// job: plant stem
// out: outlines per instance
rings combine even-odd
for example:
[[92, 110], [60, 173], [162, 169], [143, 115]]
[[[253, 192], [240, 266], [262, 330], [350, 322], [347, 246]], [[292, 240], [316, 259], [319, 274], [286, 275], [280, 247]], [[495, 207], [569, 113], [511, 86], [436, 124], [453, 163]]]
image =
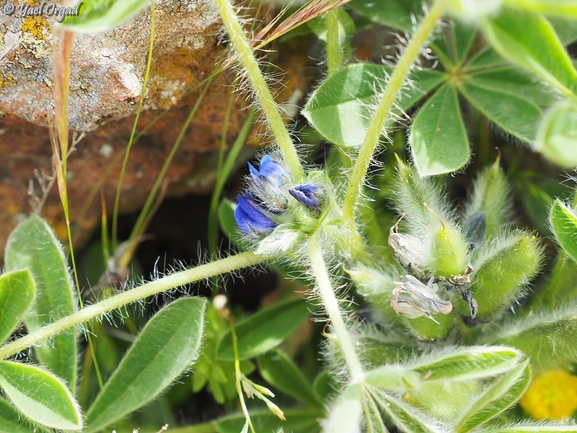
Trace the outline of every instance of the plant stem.
[[248, 40], [231, 5], [228, 0], [214, 0], [235, 51], [242, 66], [243, 72], [251, 83], [254, 93], [263, 112], [278, 146], [282, 153], [297, 183], [304, 180], [304, 172], [299, 157], [269, 88], [263, 76]]
[[137, 110], [130, 136], [126, 149], [123, 163], [119, 177], [114, 204], [112, 224], [112, 248], [111, 255], [114, 255], [117, 246], [118, 228], [118, 215], [123, 182], [128, 162], [131, 149], [135, 141], [135, 137], [140, 115], [143, 109], [144, 102], [150, 74], [155, 36], [155, 1], [151, 1], [151, 19], [149, 45], [148, 56], [139, 106]]
[[217, 275], [259, 264], [268, 260], [272, 260], [276, 257], [264, 257], [251, 252], [244, 252], [224, 259], [175, 273], [126, 291], [82, 309], [70, 315], [30, 333], [19, 339], [0, 347], [0, 360], [5, 359], [42, 341], [77, 325], [87, 322], [113, 310], [163, 292]]
[[348, 184], [343, 206], [343, 212], [345, 223], [353, 225], [355, 222], [355, 213], [362, 188], [364, 183], [364, 179], [375, 150], [385, 122], [404, 83], [430, 34], [435, 27], [437, 22], [442, 16], [445, 10], [444, 0], [438, 0], [433, 5], [428, 14], [424, 17], [412, 39], [405, 49], [390, 78], [374, 115], [371, 120], [364, 140], [362, 144]]
[[328, 11], [326, 20], [327, 26], [327, 37], [326, 41], [327, 61], [327, 65], [328, 75], [330, 76], [337, 72], [341, 66], [342, 62], [342, 48], [339, 39], [339, 32], [338, 9], [333, 9]]
[[348, 366], [353, 382], [361, 382], [364, 377], [364, 371], [355, 351], [353, 343], [349, 335], [330, 281], [323, 255], [322, 250], [318, 242], [318, 235], [314, 234], [310, 239], [309, 243], [311, 263], [312, 269], [322, 301], [336, 335], [346, 362]]

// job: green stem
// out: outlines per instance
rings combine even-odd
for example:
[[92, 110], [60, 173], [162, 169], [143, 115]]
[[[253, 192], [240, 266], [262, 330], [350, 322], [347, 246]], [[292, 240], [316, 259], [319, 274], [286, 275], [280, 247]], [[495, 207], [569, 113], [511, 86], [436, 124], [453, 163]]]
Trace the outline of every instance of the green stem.
[[112, 244], [113, 250], [110, 255], [114, 255], [117, 246], [118, 228], [118, 215], [123, 181], [125, 174], [131, 149], [135, 141], [135, 137], [140, 115], [143, 109], [144, 102], [150, 74], [155, 36], [155, 1], [151, 1], [151, 16], [150, 33], [148, 57], [139, 106], [137, 110], [128, 144], [125, 153], [124, 159], [119, 178], [115, 197], [113, 213], [112, 228]]
[[445, 5], [443, 0], [438, 0], [431, 8], [428, 14], [424, 17], [412, 39], [404, 51], [392, 74], [374, 115], [371, 120], [364, 140], [362, 144], [348, 184], [343, 206], [344, 221], [352, 226], [355, 222], [355, 213], [366, 174], [374, 153], [385, 122], [406, 79], [410, 72], [413, 65], [420, 54], [430, 34], [445, 11]]
[[341, 66], [342, 62], [342, 47], [340, 47], [338, 29], [339, 31], [338, 9], [331, 9], [327, 14], [327, 37], [326, 41], [327, 61], [327, 65], [328, 75], [330, 76], [337, 72]]
[[326, 265], [318, 239], [318, 234], [311, 236], [309, 245], [312, 271], [316, 281], [323, 305], [327, 313], [334, 331], [336, 335], [346, 362], [348, 366], [353, 382], [361, 382], [364, 377], [364, 371], [360, 361], [355, 351], [354, 346], [347, 329], [331, 284]]
[[262, 74], [249, 42], [229, 1], [230, 0], [214, 0], [235, 51], [242, 66], [243, 72], [251, 83], [253, 90], [267, 121], [278, 146], [282, 153], [297, 183], [304, 180], [304, 172], [299, 157], [269, 88]]
[[224, 259], [175, 273], [145, 284], [131, 290], [126, 291], [82, 309], [70, 315], [30, 333], [19, 339], [0, 347], [0, 360], [5, 359], [38, 343], [75, 326], [87, 322], [113, 310], [163, 292], [217, 275], [252, 266], [274, 259], [274, 257], [264, 257], [251, 252], [244, 252]]

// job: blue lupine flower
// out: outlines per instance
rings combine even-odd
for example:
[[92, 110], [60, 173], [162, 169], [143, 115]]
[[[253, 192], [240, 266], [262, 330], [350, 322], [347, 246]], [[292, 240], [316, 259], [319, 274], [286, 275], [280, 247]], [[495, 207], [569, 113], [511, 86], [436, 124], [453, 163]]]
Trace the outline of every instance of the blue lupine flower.
[[300, 185], [295, 185], [289, 189], [290, 195], [300, 202], [313, 209], [319, 210], [322, 204], [324, 193], [323, 189], [319, 186], [314, 184], [304, 184]]
[[288, 203], [288, 194], [286, 194], [285, 184], [289, 180], [289, 176], [281, 165], [276, 162], [271, 156], [267, 154], [262, 157], [258, 170], [249, 161], [248, 166], [250, 174], [250, 186], [249, 188], [250, 194], [254, 201], [267, 212], [274, 214], [279, 214], [286, 210]]
[[237, 197], [237, 206], [234, 213], [235, 219], [241, 231], [249, 235], [262, 234], [271, 231], [277, 224], [267, 217], [256, 203], [252, 200], [240, 194]]
[[276, 187], [283, 187], [288, 176], [282, 166], [275, 162], [269, 154], [263, 156], [260, 163], [259, 169], [256, 169], [249, 161], [248, 163], [249, 171], [253, 179], [258, 182], [263, 180]]

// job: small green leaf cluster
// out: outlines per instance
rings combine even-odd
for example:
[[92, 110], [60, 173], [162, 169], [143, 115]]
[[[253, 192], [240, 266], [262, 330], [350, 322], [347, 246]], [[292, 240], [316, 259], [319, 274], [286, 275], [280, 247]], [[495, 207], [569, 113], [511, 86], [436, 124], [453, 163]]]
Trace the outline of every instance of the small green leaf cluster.
[[[96, 432], [134, 411], [156, 397], [193, 364], [198, 355], [204, 324], [205, 301], [198, 298], [180, 298], [162, 309], [146, 324], [94, 400], [85, 407], [80, 407], [76, 400], [78, 361], [76, 329], [57, 333], [34, 347], [34, 360], [37, 365], [4, 360], [0, 361], [0, 386], [6, 399], [1, 399], [0, 424], [6, 432], [21, 432], [24, 425], [70, 431]], [[38, 216], [34, 215], [19, 224], [9, 237], [5, 253], [6, 272], [0, 278], [1, 319], [0, 336], [4, 342], [23, 321], [30, 333], [52, 323], [65, 320], [79, 312], [73, 285], [62, 247], [47, 223]], [[23, 417], [27, 422], [14, 422]]]

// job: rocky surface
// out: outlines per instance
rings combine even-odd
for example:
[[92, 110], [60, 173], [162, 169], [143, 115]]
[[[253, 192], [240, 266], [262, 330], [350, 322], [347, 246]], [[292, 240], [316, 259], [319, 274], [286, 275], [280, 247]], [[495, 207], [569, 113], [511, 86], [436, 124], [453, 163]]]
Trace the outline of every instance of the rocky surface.
[[[69, 168], [70, 210], [73, 218], [78, 216], [100, 179], [95, 200], [82, 224], [86, 234], [100, 221], [100, 189], [111, 211], [120, 164], [109, 168], [119, 153], [127, 144], [142, 90], [150, 33], [150, 8], [146, 8], [137, 17], [111, 31], [92, 35], [75, 33], [71, 59], [70, 102], [70, 128], [87, 133], [70, 157]], [[172, 146], [202, 89], [199, 85], [214, 69], [223, 49], [218, 40], [220, 23], [210, 0], [157, 0], [156, 32], [151, 76], [138, 129], [149, 128], [133, 148], [123, 186], [121, 212], [133, 211], [141, 207]], [[35, 169], [51, 174], [51, 148], [48, 127], [54, 121], [52, 52], [58, 41], [57, 33], [47, 17], [19, 17], [16, 12], [8, 19], [2, 13], [7, 0], [0, 1], [0, 251], [4, 245], [6, 236], [20, 218], [30, 212], [27, 191]], [[168, 195], [209, 192], [215, 176], [214, 167], [221, 141], [223, 120], [230, 100], [234, 74], [228, 71], [216, 77], [209, 88], [168, 172]], [[286, 101], [304, 93], [305, 85], [301, 73], [307, 59], [297, 40], [294, 50], [288, 49], [275, 63], [287, 71], [288, 78], [277, 100]], [[64, 236], [62, 210], [54, 187], [42, 212]], [[227, 142], [232, 143], [247, 114], [242, 98], [234, 97]], [[31, 4], [39, 2], [19, 0]]]

